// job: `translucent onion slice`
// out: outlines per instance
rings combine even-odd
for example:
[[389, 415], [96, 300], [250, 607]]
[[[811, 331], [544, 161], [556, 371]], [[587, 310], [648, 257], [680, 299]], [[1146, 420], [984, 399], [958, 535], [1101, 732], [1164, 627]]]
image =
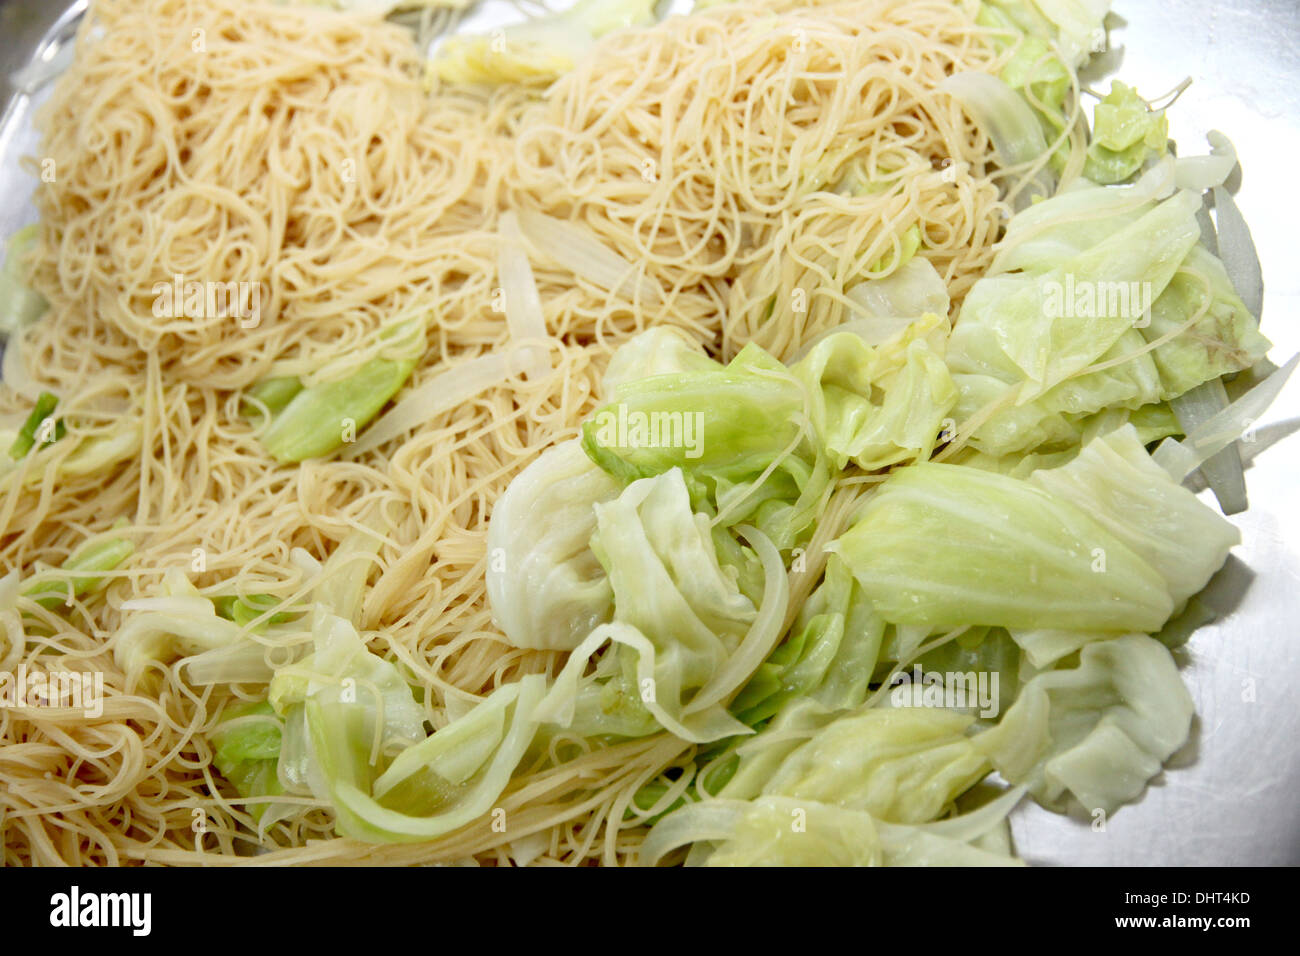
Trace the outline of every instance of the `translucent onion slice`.
[[440, 373], [402, 398], [393, 408], [368, 427], [355, 442], [344, 447], [341, 452], [342, 457], [354, 458], [427, 423], [431, 419], [473, 398], [488, 389], [505, 383], [511, 376], [512, 368], [518, 361], [510, 351], [497, 351], [477, 357]]
[[1176, 481], [1181, 481], [1204, 462], [1234, 442], [1245, 432], [1250, 429], [1276, 398], [1300, 361], [1299, 353], [1278, 370], [1225, 408], [1194, 428], [1181, 442], [1166, 438], [1153, 455], [1153, 460], [1170, 474]]
[[521, 345], [520, 355], [525, 373], [530, 378], [539, 377], [549, 369], [549, 351], [543, 348], [522, 346], [527, 342], [544, 340], [548, 335], [538, 289], [515, 213], [509, 210], [502, 214], [499, 225], [500, 241], [498, 253], [498, 269], [504, 301], [505, 314], [512, 341]]
[[274, 670], [266, 661], [266, 645], [250, 640], [232, 645], [210, 649], [182, 659], [179, 665], [184, 669], [187, 681], [193, 686], [240, 683], [268, 683], [274, 675]]
[[[992, 74], [968, 71], [957, 73], [944, 80], [939, 89], [952, 95], [987, 134], [993, 143], [1003, 166], [1009, 168], [1031, 163], [1042, 158], [1048, 149], [1041, 125], [1029, 104], [1014, 89]], [[1036, 173], [1033, 182], [1043, 197], [1051, 196], [1055, 188], [1055, 177], [1045, 168]], [[1017, 211], [1031, 205], [1033, 189], [1022, 189], [1013, 204]]]
[[1221, 186], [1214, 186], [1213, 191], [1217, 222], [1218, 251], [1232, 285], [1252, 315], [1258, 319], [1261, 315], [1263, 300], [1263, 277], [1257, 251], [1250, 230], [1230, 193]]
[[1237, 155], [1233, 145], [1224, 134], [1218, 131], [1211, 131], [1206, 135], [1211, 147], [1211, 154], [1178, 158], [1175, 164], [1175, 183], [1178, 188], [1200, 191], [1223, 185], [1237, 164]]
[[[1237, 444], [1234, 442], [1204, 461], [1200, 468], [1225, 515], [1240, 513], [1248, 507], [1244, 473]], [[1215, 378], [1172, 400], [1170, 404], [1186, 436], [1193, 434], [1197, 428], [1228, 407], [1228, 397], [1222, 381]]]
[[629, 298], [637, 298], [645, 302], [658, 302], [662, 300], [661, 289], [647, 277], [638, 278], [636, 267], [606, 245], [588, 227], [560, 220], [534, 210], [520, 210], [517, 214], [519, 226], [523, 235], [535, 251], [550, 258], [577, 276], [609, 292]]

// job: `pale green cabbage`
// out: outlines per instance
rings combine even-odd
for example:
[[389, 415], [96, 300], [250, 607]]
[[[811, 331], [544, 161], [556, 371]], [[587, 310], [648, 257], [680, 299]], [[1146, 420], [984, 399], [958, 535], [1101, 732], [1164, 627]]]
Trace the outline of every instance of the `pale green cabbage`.
[[[1087, 513], [1027, 482], [965, 466], [924, 463], [898, 470], [867, 505], [857, 523], [831, 546], [855, 575], [867, 598], [886, 621], [933, 630], [981, 625], [1021, 628], [1058, 627], [1082, 630], [1158, 630], [1175, 608], [1164, 579], [1128, 546]], [[1105, 557], [1104, 570], [1099, 570], [1098, 549]]]
[[[590, 719], [642, 710], [683, 739], [708, 742], [749, 730], [728, 714], [725, 704], [772, 649], [778, 639], [786, 605], [787, 581], [776, 551], [760, 532], [750, 531], [766, 577], [759, 607], [740, 590], [738, 573], [720, 561], [706, 515], [694, 513], [681, 471], [675, 470], [634, 482], [614, 501], [595, 506], [598, 526], [591, 545], [608, 575], [614, 596], [613, 623], [596, 628], [571, 656], [542, 709], [543, 718], [568, 726], [579, 716]], [[610, 640], [617, 646], [618, 672], [583, 678], [588, 659]], [[579, 707], [581, 699], [600, 701], [599, 711]], [[611, 732], [599, 724], [586, 732]]]
[[1138, 796], [1167, 759], [1187, 740], [1193, 711], [1192, 700], [1166, 647], [1149, 637], [1135, 634], [1087, 645], [1081, 650], [1077, 667], [1046, 671], [1032, 678], [1021, 690], [1019, 698], [997, 726], [974, 737], [974, 742], [1008, 781], [1027, 784], [1035, 797], [1048, 806], [1062, 809], [1071, 798], [1089, 812], [1099, 809], [1108, 814]]
[[517, 475], [494, 505], [488, 534], [486, 584], [496, 624], [516, 647], [573, 650], [595, 627], [609, 619], [613, 605], [613, 591], [589, 543], [596, 526], [595, 505], [613, 500], [621, 491], [618, 483], [589, 460], [576, 439], [550, 449]]

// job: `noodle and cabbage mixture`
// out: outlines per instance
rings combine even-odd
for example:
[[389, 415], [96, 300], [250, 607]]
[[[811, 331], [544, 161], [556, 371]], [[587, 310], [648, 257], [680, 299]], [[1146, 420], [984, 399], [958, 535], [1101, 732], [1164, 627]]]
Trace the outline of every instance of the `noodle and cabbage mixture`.
[[[464, 4], [419, 4], [395, 13], [229, 0], [95, 0], [78, 30], [75, 57], [39, 111], [40, 154], [29, 158], [40, 222], [12, 237], [0, 303], [7, 334], [0, 401], [0, 828], [6, 864], [841, 862], [1013, 863], [1005, 815], [1026, 792], [1050, 809], [1112, 810], [1135, 797], [1187, 737], [1192, 705], [1168, 650], [1205, 619], [1195, 597], [1238, 540], [1235, 528], [1179, 484], [1202, 465], [1227, 513], [1245, 506], [1224, 452], [1281, 385], [1257, 328], [1257, 290], [1223, 264], [1232, 144], [1213, 133], [1209, 155], [1173, 158], [1163, 108], [1116, 82], [1088, 118], [1078, 70], [1104, 43], [1106, 2], [952, 0], [702, 3], [688, 16], [658, 17], [653, 2], [593, 0], [482, 36], [449, 33]], [[970, 674], [978, 701], [928, 695], [951, 674]]]

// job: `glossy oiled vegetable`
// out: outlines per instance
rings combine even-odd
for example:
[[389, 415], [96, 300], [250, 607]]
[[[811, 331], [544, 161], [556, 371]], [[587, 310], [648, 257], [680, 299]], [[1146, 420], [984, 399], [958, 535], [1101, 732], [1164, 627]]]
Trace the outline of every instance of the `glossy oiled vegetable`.
[[[297, 391], [262, 434], [261, 439], [268, 452], [280, 463], [291, 463], [326, 455], [355, 440], [357, 433], [369, 423], [406, 382], [416, 363], [412, 360], [394, 360], [378, 358], [369, 361], [354, 373], [340, 380], [321, 384]], [[277, 400], [291, 389], [286, 388], [271, 396]]]

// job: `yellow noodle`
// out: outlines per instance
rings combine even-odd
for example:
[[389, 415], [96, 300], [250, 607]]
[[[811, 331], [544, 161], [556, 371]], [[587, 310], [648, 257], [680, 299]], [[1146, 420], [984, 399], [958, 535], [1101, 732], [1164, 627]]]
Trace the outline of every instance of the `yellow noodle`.
[[[970, 6], [937, 0], [763, 0], [610, 36], [550, 88], [426, 89], [412, 33], [392, 24], [317, 9], [231, 0], [92, 2], [72, 65], [40, 116], [41, 154], [57, 172], [35, 192], [42, 219], [33, 280], [51, 311], [9, 345], [22, 375], [0, 388], [0, 417], [22, 421], [41, 388], [57, 393], [68, 436], [29, 455], [0, 485], [0, 562], [42, 581], [88, 538], [123, 520], [136, 552], [95, 591], [53, 610], [19, 597], [19, 613], [0, 615], [0, 669], [51, 662], [104, 674], [106, 701], [98, 718], [47, 708], [0, 708], [0, 827], [6, 863], [509, 863], [516, 839], [545, 833], [544, 863], [625, 862], [634, 855], [648, 814], [631, 804], [636, 790], [671, 766], [689, 772], [693, 747], [666, 734], [607, 746], [557, 735], [500, 798], [510, 825], [499, 833], [484, 819], [430, 843], [381, 847], [334, 836], [331, 809], [310, 798], [283, 798], [297, 809], [260, 835], [251, 808], [213, 769], [210, 735], [229, 703], [263, 698], [265, 686], [190, 686], [181, 660], [157, 661], [133, 690], [112, 657], [129, 599], [159, 594], [169, 568], [210, 596], [263, 593], [301, 604], [312, 586], [293, 549], [323, 561], [355, 527], [379, 527], [383, 536], [361, 609], [362, 638], [423, 684], [427, 720], [444, 727], [450, 698], [462, 704], [526, 673], [556, 673], [562, 654], [513, 649], [493, 623], [484, 584], [486, 530], [493, 504], [515, 474], [548, 446], [571, 437], [596, 404], [604, 364], [613, 347], [654, 323], [676, 324], [723, 358], [753, 340], [783, 359], [846, 317], [847, 289], [887, 270], [912, 225], [956, 302], [990, 261], [1003, 214], [988, 141], [937, 84], [954, 71], [997, 69], [1004, 58]], [[554, 369], [548, 376], [513, 379], [356, 458], [275, 465], [241, 410], [240, 390], [274, 374], [322, 380], [343, 375], [382, 348], [381, 330], [414, 315], [426, 320], [426, 351], [410, 382], [417, 387], [457, 362], [506, 346], [510, 335], [495, 303], [498, 215], [507, 208], [537, 210], [584, 225], [663, 293], [653, 304], [603, 290], [532, 250]], [[200, 281], [260, 283], [256, 325], [231, 316], [155, 317], [156, 288], [177, 276]], [[138, 439], [106, 467], [80, 476], [58, 471], [82, 441], [125, 433]], [[884, 187], [851, 195], [834, 192], [850, 174]], [[847, 517], [853, 496], [838, 492], [826, 535]], [[273, 662], [293, 650], [253, 634]], [[806, 595], [821, 559], [795, 588]]]

